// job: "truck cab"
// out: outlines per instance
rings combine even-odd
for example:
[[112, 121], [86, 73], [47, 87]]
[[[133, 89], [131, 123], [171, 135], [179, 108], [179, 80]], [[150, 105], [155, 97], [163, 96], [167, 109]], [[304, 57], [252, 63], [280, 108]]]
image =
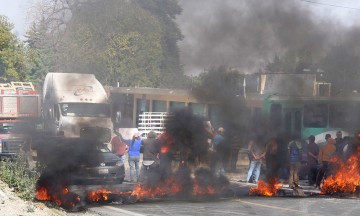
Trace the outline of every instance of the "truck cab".
[[56, 136], [62, 136], [68, 138], [74, 138], [84, 136], [93, 136], [105, 143], [109, 143], [111, 139], [113, 126], [112, 127], [110, 104], [106, 93], [103, 87], [93, 74], [65, 73], [48, 73], [45, 79], [43, 90], [43, 108], [42, 112], [45, 130], [49, 132], [49, 134]]

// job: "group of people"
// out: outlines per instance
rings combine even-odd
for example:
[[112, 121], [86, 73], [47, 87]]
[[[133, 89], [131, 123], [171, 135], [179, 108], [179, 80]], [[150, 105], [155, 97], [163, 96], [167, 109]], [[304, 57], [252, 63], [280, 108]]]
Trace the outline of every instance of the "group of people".
[[138, 182], [141, 173], [140, 166], [140, 161], [141, 151], [143, 154], [143, 164], [141, 169], [146, 169], [147, 166], [155, 166], [159, 164], [159, 158], [160, 146], [156, 138], [156, 134], [154, 131], [150, 131], [147, 135], [147, 139], [142, 140], [139, 132], [135, 132], [131, 140], [125, 140], [122, 136], [120, 132], [116, 130], [115, 132], [117, 136], [116, 136], [111, 140], [112, 152], [116, 155], [121, 158], [124, 165], [128, 155], [128, 161], [130, 169], [130, 182]]
[[[171, 167], [168, 162], [168, 155], [160, 153], [162, 145], [166, 146], [166, 142], [169, 140], [165, 134], [158, 136], [154, 131], [150, 131], [147, 135], [147, 138], [142, 140], [140, 136], [139, 132], [135, 132], [131, 140], [125, 140], [117, 129], [115, 130], [116, 136], [111, 140], [112, 152], [118, 156], [124, 163], [128, 160], [130, 171], [129, 181], [134, 182], [142, 181], [144, 176], [148, 176], [150, 172], [147, 171], [150, 170], [154, 171], [157, 167], [163, 172], [158, 175], [165, 175], [168, 171], [169, 167], [165, 167], [167, 163]], [[235, 135], [231, 140], [226, 136], [224, 128], [220, 127], [215, 132], [213, 128], [209, 134], [209, 150], [211, 157], [209, 165], [214, 174], [218, 176], [225, 175], [225, 170], [232, 169], [236, 169], [236, 163], [240, 146], [241, 139]], [[239, 144], [236, 148], [228, 145], [229, 142]], [[161, 166], [160, 159], [167, 162]], [[140, 164], [141, 153], [143, 153], [142, 164]], [[172, 155], [172, 157], [176, 157], [176, 155]], [[154, 176], [152, 179], [156, 179]]]
[[[307, 149], [301, 141], [300, 137], [294, 135], [290, 142], [286, 142], [286, 148], [280, 144], [280, 140], [273, 138], [268, 141], [265, 148], [259, 144], [262, 142], [258, 139], [250, 139], [248, 147], [249, 157], [249, 167], [246, 181], [256, 183], [260, 176], [260, 172], [263, 158], [266, 158], [266, 180], [269, 181], [273, 180], [283, 173], [287, 173], [289, 188], [301, 188], [299, 184], [299, 174], [301, 167], [306, 168], [305, 172], [307, 176], [309, 185], [318, 188], [320, 188], [323, 179], [330, 175], [334, 169], [334, 157], [337, 157], [342, 160], [346, 160], [351, 154], [355, 152], [360, 145], [360, 133], [356, 135], [354, 139], [347, 137], [342, 137], [342, 131], [337, 131], [335, 140], [332, 138], [330, 134], [326, 134], [325, 138], [326, 142], [322, 147], [315, 143], [315, 136], [312, 135], [308, 137]], [[281, 151], [281, 149], [286, 149], [286, 151]], [[285, 159], [281, 159], [285, 156], [286, 155]]]

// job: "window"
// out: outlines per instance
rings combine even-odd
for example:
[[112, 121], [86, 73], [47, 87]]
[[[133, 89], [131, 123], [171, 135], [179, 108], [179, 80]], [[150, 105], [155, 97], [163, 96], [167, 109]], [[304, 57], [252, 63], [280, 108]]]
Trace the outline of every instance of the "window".
[[194, 115], [203, 116], [205, 115], [204, 108], [205, 110], [205, 106], [204, 104], [196, 103], [189, 103], [189, 107], [192, 112]]
[[327, 126], [328, 118], [328, 105], [326, 104], [310, 104], [304, 106], [304, 123], [303, 121], [304, 127], [317, 128], [323, 128]]
[[280, 127], [282, 122], [282, 105], [280, 104], [271, 104], [270, 111], [270, 118], [271, 122], [274, 127]]
[[166, 105], [166, 101], [154, 100], [153, 99], [152, 111], [155, 112], [166, 112], [167, 110]]
[[63, 116], [74, 117], [95, 117], [110, 118], [110, 105], [108, 104], [104, 104], [84, 103], [61, 103], [60, 105], [61, 113]]
[[359, 111], [360, 107], [360, 104], [343, 103], [339, 104], [331, 104], [329, 107], [330, 114], [329, 117], [329, 126], [335, 128], [358, 128], [359, 126], [359, 119], [360, 115]]
[[59, 108], [58, 104], [55, 104], [54, 107], [54, 116], [56, 121], [59, 121], [60, 119], [60, 115]]
[[179, 108], [181, 108], [185, 107], [185, 103], [183, 102], [176, 102], [172, 101], [171, 103], [170, 101], [170, 110], [171, 112]]

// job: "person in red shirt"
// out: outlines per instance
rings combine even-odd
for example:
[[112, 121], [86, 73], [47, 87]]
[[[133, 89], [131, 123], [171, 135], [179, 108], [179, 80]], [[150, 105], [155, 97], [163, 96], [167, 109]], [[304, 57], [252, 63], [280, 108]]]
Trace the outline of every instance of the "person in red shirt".
[[111, 141], [112, 151], [114, 154], [121, 158], [122, 162], [124, 163], [126, 159], [126, 154], [128, 150], [128, 149], [127, 145], [118, 129], [114, 131], [117, 136], [113, 137]]

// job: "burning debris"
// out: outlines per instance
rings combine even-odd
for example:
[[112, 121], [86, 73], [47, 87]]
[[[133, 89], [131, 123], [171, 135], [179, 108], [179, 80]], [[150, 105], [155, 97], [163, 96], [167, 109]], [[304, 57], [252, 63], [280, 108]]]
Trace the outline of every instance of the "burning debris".
[[276, 180], [269, 181], [269, 183], [266, 182], [262, 180], [259, 180], [258, 183], [257, 187], [254, 187], [250, 188], [249, 193], [251, 195], [255, 195], [271, 197], [276, 195], [278, 191], [281, 187], [281, 184], [275, 179]]
[[58, 190], [52, 190], [51, 188], [43, 186], [39, 186], [36, 191], [35, 198], [40, 201], [50, 201], [54, 202], [59, 206], [61, 206], [65, 208], [70, 208], [74, 207], [79, 203], [80, 203], [81, 199], [79, 195], [72, 193], [71, 193], [67, 187], [59, 187]]
[[[160, 146], [159, 150], [160, 166], [152, 168], [151, 172], [145, 172], [141, 178], [139, 183], [132, 188], [124, 189], [106, 187], [95, 189], [87, 189], [80, 194], [76, 194], [68, 189], [71, 182], [68, 175], [79, 171], [73, 163], [80, 163], [81, 161], [66, 161], [66, 165], [59, 166], [57, 162], [62, 159], [56, 157], [48, 158], [49, 160], [47, 168], [42, 174], [38, 182], [35, 198], [41, 201], [52, 201], [65, 208], [71, 208], [83, 205], [95, 203], [108, 203], [113, 202], [132, 203], [148, 199], [158, 198], [203, 199], [203, 198], [216, 197], [226, 190], [229, 183], [225, 176], [217, 176], [210, 166], [212, 154], [210, 153], [208, 140], [209, 136], [204, 126], [204, 120], [195, 116], [187, 110], [179, 110], [174, 113], [167, 124], [167, 131], [159, 138]], [[75, 149], [76, 154], [72, 153], [72, 157], [67, 158], [74, 158], [88, 154], [88, 151], [79, 151]]]
[[337, 157], [334, 159], [333, 164], [335, 170], [335, 174], [328, 176], [324, 181], [321, 190], [322, 194], [329, 194], [350, 193], [354, 193], [358, 191], [360, 186], [360, 148], [358, 148], [357, 153], [352, 155], [345, 161]]

